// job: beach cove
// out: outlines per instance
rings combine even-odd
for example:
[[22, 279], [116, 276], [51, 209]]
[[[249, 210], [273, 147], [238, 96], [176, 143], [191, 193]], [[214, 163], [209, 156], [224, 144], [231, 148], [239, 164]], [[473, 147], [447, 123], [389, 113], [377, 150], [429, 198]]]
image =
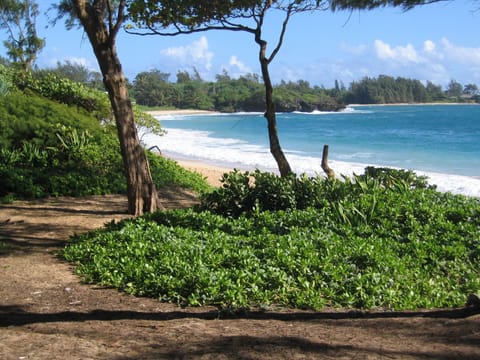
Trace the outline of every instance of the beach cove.
[[[347, 175], [363, 173], [365, 166], [382, 166], [415, 170], [416, 174], [429, 176], [429, 183], [438, 185], [438, 190], [480, 197], [480, 122], [480, 106], [470, 105], [437, 105], [350, 106], [342, 113], [298, 113], [278, 114], [279, 134], [283, 148], [295, 173], [305, 173], [310, 176], [323, 175], [321, 167], [321, 153], [324, 142], [330, 145], [330, 165], [337, 174]], [[200, 169], [206, 165], [210, 173], [217, 171], [213, 178], [218, 178], [229, 169], [252, 170], [258, 168], [262, 170], [276, 172], [276, 164], [269, 152], [266, 124], [261, 113], [224, 114], [194, 110], [168, 111], [152, 112], [168, 132], [163, 138], [145, 134], [144, 139], [148, 146], [157, 145], [165, 156], [176, 159], [186, 167], [203, 173]]]

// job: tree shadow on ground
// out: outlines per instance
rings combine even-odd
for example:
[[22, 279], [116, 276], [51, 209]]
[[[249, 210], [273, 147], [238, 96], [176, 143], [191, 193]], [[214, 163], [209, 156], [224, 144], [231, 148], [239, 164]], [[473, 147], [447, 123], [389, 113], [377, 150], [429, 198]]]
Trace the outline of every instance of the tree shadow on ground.
[[[5, 246], [5, 251], [0, 251], [0, 256], [11, 255], [21, 255], [27, 253], [45, 252], [45, 250], [58, 250], [66, 245], [68, 237], [66, 234], [74, 234], [82, 232], [82, 227], [74, 225], [69, 226], [65, 225], [54, 226], [54, 225], [41, 223], [24, 225], [21, 220], [16, 222], [9, 222], [4, 225], [0, 224], [0, 240]], [[66, 236], [56, 236], [60, 232], [64, 233]]]
[[240, 360], [263, 359], [285, 359], [292, 355], [296, 358], [321, 359], [325, 358], [332, 359], [368, 359], [387, 358], [440, 359], [446, 360], [463, 359], [477, 359], [476, 354], [466, 354], [453, 351], [447, 354], [419, 349], [401, 350], [386, 349], [379, 343], [377, 347], [358, 344], [338, 343], [334, 345], [321, 341], [313, 341], [299, 337], [283, 336], [268, 336], [264, 337], [252, 336], [226, 336], [208, 341], [189, 342], [175, 350], [166, 351], [156, 344], [142, 347], [135, 356], [115, 357], [114, 360], [153, 359], [192, 359], [196, 358], [207, 359], [231, 359]]
[[9, 305], [0, 305], [0, 327], [17, 326], [36, 323], [68, 322], [103, 321], [128, 320], [164, 321], [191, 318], [206, 320], [227, 320], [236, 319], [259, 320], [298, 321], [327, 320], [378, 319], [421, 318], [444, 319], [463, 319], [480, 314], [480, 308], [470, 307], [450, 309], [417, 311], [390, 311], [386, 312], [354, 311], [319, 312], [302, 312], [298, 311], [286, 312], [250, 312], [242, 314], [225, 314], [215, 310], [201, 311], [183, 311], [149, 312], [114, 310], [96, 310], [89, 312], [81, 312], [69, 311], [54, 313], [37, 313], [25, 311], [21, 306]]
[[[55, 331], [73, 331], [76, 336], [82, 336], [82, 329], [88, 329], [86, 337], [92, 336], [90, 326], [71, 325], [80, 322], [96, 323], [96, 337], [113, 336], [104, 334], [105, 329], [100, 323], [110, 324], [107, 331], [118, 321], [126, 327], [125, 321], [131, 321], [134, 328], [150, 328], [149, 332], [142, 335], [142, 341], [129, 343], [129, 355], [111, 357], [116, 360], [143, 359], [178, 359], [189, 358], [216, 359], [220, 358], [241, 360], [269, 358], [288, 358], [292, 355], [301, 354], [302, 358], [387, 358], [444, 359], [448, 360], [478, 358], [478, 330], [480, 309], [472, 308], [447, 309], [427, 311], [393, 312], [364, 312], [360, 311], [308, 312], [293, 311], [285, 312], [251, 312], [240, 315], [230, 315], [222, 314], [215, 310], [205, 310], [200, 308], [161, 312], [122, 311], [114, 310], [96, 310], [88, 312], [69, 311], [53, 313], [39, 313], [29, 312], [20, 306], [0, 306], [0, 328], [7, 328], [13, 326], [28, 326], [55, 323]], [[206, 321], [206, 327], [223, 328], [227, 329], [232, 320], [247, 320], [250, 327], [262, 327], [262, 322], [280, 321], [299, 328], [304, 324], [310, 333], [304, 336], [266, 333], [244, 334], [229, 334], [227, 330], [213, 335], [208, 333], [202, 334], [195, 333], [196, 320]], [[179, 347], [179, 340], [169, 334], [164, 334], [158, 329], [163, 329], [162, 323], [178, 324], [177, 319], [182, 324], [189, 324], [191, 330], [185, 330], [186, 337]], [[335, 340], [324, 337], [330, 330], [338, 334], [368, 334], [372, 338], [378, 338], [378, 342], [359, 343], [342, 335], [336, 335]], [[383, 346], [381, 334], [387, 334], [391, 337], [400, 338], [407, 342], [415, 340], [416, 347]], [[425, 351], [420, 344], [424, 342], [443, 345], [439, 351], [434, 346]], [[428, 326], [416, 329], [415, 318], [421, 318], [423, 322], [427, 321]], [[315, 334], [315, 329], [320, 329], [320, 335]], [[461, 350], [457, 349], [459, 344], [463, 345]]]

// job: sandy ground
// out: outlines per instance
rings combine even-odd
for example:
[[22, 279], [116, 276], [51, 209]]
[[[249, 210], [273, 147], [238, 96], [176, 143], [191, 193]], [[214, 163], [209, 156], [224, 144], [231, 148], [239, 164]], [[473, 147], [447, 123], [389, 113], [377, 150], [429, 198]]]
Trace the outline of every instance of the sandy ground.
[[181, 115], [193, 115], [212, 114], [216, 114], [219, 112], [204, 110], [182, 109], [178, 109], [176, 110], [157, 110], [147, 111], [147, 113], [153, 116], [162, 116]]
[[184, 160], [176, 160], [178, 164], [187, 169], [198, 173], [204, 176], [207, 180], [210, 185], [215, 186], [221, 186], [222, 182], [221, 181], [223, 174], [230, 172], [232, 169], [206, 164], [196, 161], [188, 160], [190, 161]]
[[[128, 217], [126, 199], [122, 196], [95, 196], [83, 198], [56, 198], [0, 205], [0, 263], [0, 359], [209, 359], [457, 359], [480, 359], [480, 308], [465, 308], [407, 312], [362, 312], [345, 309], [326, 309], [320, 312], [299, 311], [290, 309], [248, 313], [238, 317], [220, 317], [214, 307], [180, 308], [176, 304], [162, 303], [154, 299], [132, 297], [111, 289], [85, 284], [74, 274], [72, 265], [62, 261], [57, 255], [70, 236], [100, 227], [107, 222]], [[190, 206], [196, 202], [196, 195], [179, 189], [163, 189], [159, 193], [166, 208]], [[192, 162], [181, 162], [187, 167], [202, 173], [213, 183], [217, 183], [225, 170]]]

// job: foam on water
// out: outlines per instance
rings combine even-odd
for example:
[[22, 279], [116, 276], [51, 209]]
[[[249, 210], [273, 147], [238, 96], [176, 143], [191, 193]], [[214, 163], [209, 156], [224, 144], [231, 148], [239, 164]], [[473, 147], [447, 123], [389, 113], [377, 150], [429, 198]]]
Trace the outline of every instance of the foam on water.
[[366, 110], [359, 110], [351, 107], [347, 107], [339, 111], [326, 111], [314, 110], [310, 112], [306, 112], [296, 111], [292, 112], [293, 114], [310, 115], [328, 115], [356, 113], [371, 113], [370, 111]]
[[[143, 140], [148, 146], [158, 146], [164, 154], [175, 158], [197, 160], [224, 167], [246, 170], [252, 170], [256, 168], [267, 171], [277, 172], [277, 166], [267, 147], [256, 145], [234, 138], [217, 138], [211, 137], [211, 132], [203, 131], [176, 129], [168, 129], [167, 135], [161, 137], [150, 134], [144, 135]], [[414, 171], [419, 175], [426, 175], [429, 179], [429, 183], [437, 185], [439, 191], [448, 192], [470, 196], [480, 197], [480, 179], [473, 177], [432, 172]], [[292, 152], [286, 151], [285, 153], [293, 171], [298, 174], [305, 173], [310, 176], [323, 175], [320, 157], [307, 156], [298, 151]], [[366, 166], [382, 166], [374, 164], [330, 160], [329, 165], [338, 174], [349, 176], [353, 174], [362, 174]]]

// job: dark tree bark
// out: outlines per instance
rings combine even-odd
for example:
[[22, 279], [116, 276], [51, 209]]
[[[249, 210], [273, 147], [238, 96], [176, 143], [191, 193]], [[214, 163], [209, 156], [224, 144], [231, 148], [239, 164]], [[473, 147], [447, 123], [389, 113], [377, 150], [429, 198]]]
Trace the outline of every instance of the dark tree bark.
[[273, 87], [269, 73], [268, 65], [268, 61], [265, 55], [266, 49], [266, 41], [258, 41], [260, 47], [259, 56], [261, 67], [262, 75], [265, 87], [266, 110], [263, 116], [266, 118], [268, 126], [268, 131], [270, 147], [270, 151], [276, 161], [281, 176], [284, 177], [293, 172], [287, 160], [281, 147], [278, 135], [275, 107], [273, 99]]
[[[115, 38], [123, 21], [124, 1], [120, 1], [115, 23], [109, 8], [109, 2], [104, 0], [95, 1], [92, 5], [88, 1], [74, 0], [73, 4], [77, 15], [90, 41], [102, 73], [104, 83], [108, 92], [115, 118], [124, 166], [127, 184], [128, 210], [130, 214], [137, 215], [157, 210], [159, 203], [157, 191], [151, 175], [147, 158], [144, 150], [140, 144], [134, 120], [132, 105], [129, 98], [126, 80], [116, 49]], [[110, 14], [107, 20], [105, 14]]]
[[281, 176], [285, 177], [292, 173], [291, 168], [284, 154], [279, 141], [276, 117], [275, 105], [273, 99], [273, 87], [270, 76], [269, 69], [269, 64], [277, 54], [283, 42], [283, 38], [290, 15], [290, 12], [287, 12], [283, 25], [280, 37], [277, 45], [270, 57], [267, 57], [267, 43], [264, 39], [263, 41], [261, 32], [266, 10], [270, 7], [269, 6], [266, 6], [258, 17], [257, 22], [257, 27], [255, 30], [255, 41], [259, 46], [259, 58], [265, 89], [266, 110], [263, 116], [267, 119], [270, 151], [276, 161]]

